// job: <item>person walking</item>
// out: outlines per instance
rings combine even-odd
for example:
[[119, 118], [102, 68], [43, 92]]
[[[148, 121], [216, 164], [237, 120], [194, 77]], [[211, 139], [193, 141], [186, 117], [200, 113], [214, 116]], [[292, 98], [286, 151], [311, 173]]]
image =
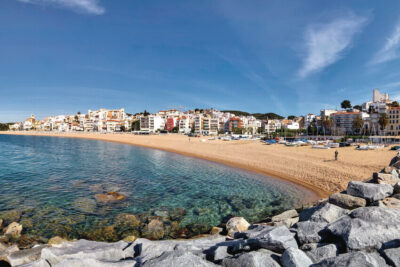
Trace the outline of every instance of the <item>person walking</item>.
[[337, 162], [338, 158], [338, 154], [339, 154], [338, 150], [335, 150], [335, 159]]

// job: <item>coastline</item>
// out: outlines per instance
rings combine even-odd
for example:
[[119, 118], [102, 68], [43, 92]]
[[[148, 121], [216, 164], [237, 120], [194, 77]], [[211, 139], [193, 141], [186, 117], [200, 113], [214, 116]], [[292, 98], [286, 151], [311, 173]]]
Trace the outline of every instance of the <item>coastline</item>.
[[[310, 201], [326, 197], [333, 193], [343, 190], [350, 180], [362, 180], [368, 177], [366, 173], [370, 176], [371, 171], [378, 171], [395, 155], [394, 151], [349, 151], [353, 148], [340, 148], [340, 157], [347, 161], [335, 161], [329, 159], [333, 151], [311, 149], [310, 147], [289, 148], [281, 145], [266, 146], [256, 141], [236, 141], [226, 142], [219, 140], [210, 140], [206, 137], [202, 138], [189, 138], [185, 136], [172, 134], [162, 135], [103, 134], [95, 133], [54, 133], [32, 132], [0, 132], [0, 134], [40, 136], [87, 139], [114, 142], [161, 150], [220, 163], [232, 167], [246, 170], [291, 183], [295, 184], [305, 190], [310, 192]], [[353, 153], [362, 153], [363, 159], [355, 160]], [[366, 165], [363, 161], [372, 160], [376, 163], [374, 166]]]

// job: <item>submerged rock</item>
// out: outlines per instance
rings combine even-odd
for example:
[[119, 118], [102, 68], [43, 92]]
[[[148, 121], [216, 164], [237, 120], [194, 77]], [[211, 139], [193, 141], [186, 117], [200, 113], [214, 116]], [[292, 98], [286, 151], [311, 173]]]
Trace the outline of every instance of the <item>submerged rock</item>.
[[105, 194], [97, 194], [96, 193], [95, 198], [98, 203], [112, 203], [116, 202], [123, 201], [126, 197], [120, 194], [121, 193], [113, 192], [109, 192]]
[[164, 225], [162, 221], [155, 219], [154, 219], [150, 221], [143, 230], [143, 236], [151, 240], [158, 240], [163, 238], [164, 236]]
[[96, 209], [96, 202], [92, 198], [86, 197], [80, 197], [82, 198], [77, 198], [73, 203], [72, 205], [75, 209], [85, 213], [94, 213]]
[[20, 220], [22, 213], [20, 210], [15, 209], [6, 211], [0, 213], [0, 217], [4, 222], [5, 224], [9, 224], [13, 222], [17, 222]]
[[3, 231], [6, 236], [10, 238], [18, 239], [21, 235], [22, 229], [23, 229], [22, 225], [16, 222], [14, 222], [12, 223], [6, 227]]

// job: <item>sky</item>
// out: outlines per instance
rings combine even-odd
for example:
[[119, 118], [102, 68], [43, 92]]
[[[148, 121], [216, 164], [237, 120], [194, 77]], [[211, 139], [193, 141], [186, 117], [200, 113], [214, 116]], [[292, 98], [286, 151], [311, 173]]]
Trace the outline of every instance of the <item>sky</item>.
[[378, 88], [396, 100], [400, 100], [400, 1], [348, 1], [309, 0], [305, 1], [209, 0], [196, 1], [178, 0], [0, 0], [0, 122], [20, 121], [34, 113], [39, 119], [50, 115], [84, 113], [91, 109], [124, 107], [127, 112], [134, 113], [146, 110], [152, 112], [182, 106], [188, 109], [200, 108], [231, 109], [262, 113], [274, 112], [284, 116], [316, 113], [325, 108], [339, 108], [341, 100], [348, 99], [355, 105], [371, 100], [373, 88]]

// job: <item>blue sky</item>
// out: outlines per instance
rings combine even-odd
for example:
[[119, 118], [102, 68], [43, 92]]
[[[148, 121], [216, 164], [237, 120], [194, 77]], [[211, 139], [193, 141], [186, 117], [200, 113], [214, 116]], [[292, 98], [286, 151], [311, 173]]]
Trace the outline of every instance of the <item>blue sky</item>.
[[32, 113], [41, 118], [48, 115], [69, 114], [90, 109], [126, 107], [127, 112], [152, 111], [183, 105], [188, 108], [201, 108], [234, 109], [252, 112], [275, 112], [282, 115], [318, 113], [321, 108], [336, 108], [343, 99], [350, 99], [354, 105], [371, 99], [373, 88], [379, 88], [396, 99], [400, 99], [400, 1], [245, 1], [207, 0], [197, 1], [81, 0], [0, 0], [0, 122], [20, 121]]

